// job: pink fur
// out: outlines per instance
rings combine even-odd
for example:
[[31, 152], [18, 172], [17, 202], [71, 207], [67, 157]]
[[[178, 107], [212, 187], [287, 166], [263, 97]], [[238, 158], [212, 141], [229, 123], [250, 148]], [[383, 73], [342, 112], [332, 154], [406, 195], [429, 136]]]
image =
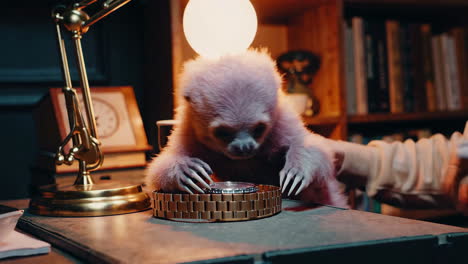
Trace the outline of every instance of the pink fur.
[[[169, 191], [185, 190], [180, 186], [187, 171], [197, 171], [199, 175], [213, 171], [217, 180], [228, 180], [280, 185], [280, 178], [291, 177], [291, 182], [296, 178], [307, 187], [300, 193], [300, 198], [309, 201], [344, 207], [346, 203], [335, 178], [332, 153], [321, 136], [310, 132], [305, 128], [300, 118], [286, 102], [280, 88], [281, 78], [276, 69], [275, 64], [266, 52], [248, 51], [245, 54], [226, 56], [216, 60], [201, 58], [186, 63], [181, 81], [182, 95], [186, 98], [176, 112], [176, 120], [180, 121], [175, 127], [163, 152], [151, 162], [147, 171], [147, 185], [154, 189]], [[253, 158], [236, 160], [228, 157], [226, 147], [213, 138], [211, 128], [221, 124], [237, 129], [246, 128], [259, 121], [268, 123], [267, 132], [258, 141], [258, 151]]]

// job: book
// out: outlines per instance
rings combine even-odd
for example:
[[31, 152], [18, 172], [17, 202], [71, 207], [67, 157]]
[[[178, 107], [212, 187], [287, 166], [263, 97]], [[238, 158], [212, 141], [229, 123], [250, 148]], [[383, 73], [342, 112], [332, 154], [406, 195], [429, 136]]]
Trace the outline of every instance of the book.
[[363, 21], [364, 25], [364, 46], [365, 56], [366, 70], [367, 92], [367, 103], [368, 109], [366, 110], [370, 113], [374, 113], [379, 112], [378, 95], [379, 91], [378, 68], [378, 63], [377, 54], [378, 50], [377, 43], [377, 31], [378, 29], [377, 22], [366, 19]]
[[4, 242], [0, 242], [0, 259], [11, 257], [21, 256], [25, 256], [41, 254], [48, 254], [51, 250], [50, 244], [16, 231], [13, 231]]
[[422, 64], [424, 79], [424, 87], [426, 92], [427, 102], [426, 100], [427, 111], [433, 112], [437, 110], [437, 101], [435, 87], [433, 60], [432, 45], [431, 36], [432, 38], [431, 27], [430, 23], [421, 25], [422, 49], [422, 60], [423, 66]]
[[389, 20], [386, 23], [387, 44], [388, 60], [389, 91], [390, 112], [395, 113], [401, 113], [404, 111], [403, 106], [403, 99], [402, 95], [403, 93], [402, 89], [403, 85], [402, 72], [401, 56], [400, 37], [400, 30], [399, 21]]
[[447, 108], [445, 90], [444, 71], [442, 54], [441, 39], [441, 35], [436, 35], [431, 38], [433, 60], [434, 78], [435, 91], [436, 95], [436, 100], [437, 110], [442, 111], [446, 110]]
[[383, 20], [369, 19], [365, 19], [364, 22], [365, 57], [366, 67], [367, 95], [368, 113], [389, 112], [388, 87], [387, 62], [386, 33], [385, 35], [385, 23]]
[[355, 74], [355, 84], [356, 94], [357, 114], [366, 114], [368, 111], [367, 98], [366, 57], [365, 52], [364, 29], [364, 20], [360, 17], [352, 17], [353, 43], [354, 54]]
[[388, 68], [387, 45], [385, 27], [385, 21], [379, 20], [374, 22], [373, 29], [374, 39], [373, 48], [375, 51], [376, 58], [375, 66], [375, 70], [377, 77], [377, 91], [375, 95], [376, 101], [376, 112], [390, 112], [389, 99], [388, 72]]
[[355, 74], [356, 76], [355, 70], [353, 38], [353, 33], [352, 26], [348, 24], [346, 20], [343, 24], [343, 28], [345, 33], [345, 71], [346, 77], [346, 99], [347, 111], [348, 115], [352, 115], [357, 113], [356, 89], [355, 82]]
[[447, 39], [448, 43], [448, 49], [447, 51], [448, 55], [447, 60], [448, 58], [449, 72], [449, 77], [451, 80], [450, 95], [451, 103], [449, 107], [450, 110], [460, 110], [461, 108], [460, 82], [457, 64], [457, 60], [458, 54], [456, 54], [456, 45], [454, 37], [452, 34], [449, 34]]
[[400, 33], [401, 55], [402, 66], [403, 82], [403, 104], [404, 112], [414, 112], [414, 84], [415, 78], [414, 65], [414, 61], [413, 56], [414, 48], [412, 45], [411, 31], [412, 25], [403, 21], [400, 25]]
[[416, 112], [427, 112], [427, 97], [425, 85], [424, 61], [423, 52], [423, 39], [422, 24], [410, 24], [409, 29], [410, 33], [411, 53], [412, 66], [410, 70], [413, 74], [413, 110]]
[[462, 95], [462, 103], [463, 109], [468, 109], [468, 28], [466, 25], [463, 29], [463, 37], [462, 35], [463, 41], [464, 42], [460, 43], [462, 52], [461, 52], [460, 56], [463, 56], [464, 60], [465, 64], [464, 62], [463, 68], [460, 68], [460, 74], [464, 80], [463, 83], [461, 97]]
[[460, 69], [460, 75], [463, 76], [464, 81], [463, 83], [461, 97], [462, 95], [462, 104], [464, 109], [468, 109], [468, 27], [465, 26], [463, 29], [463, 37], [462, 35], [463, 41], [464, 42], [459, 44], [463, 45], [460, 50], [464, 51], [459, 55], [464, 57], [464, 63], [465, 61], [463, 68]]
[[[104, 154], [104, 160], [102, 165], [98, 170], [118, 169], [125, 168], [138, 167], [142, 167], [146, 166], [146, 155], [144, 151], [135, 151], [133, 152], [105, 153]], [[64, 165], [66, 164], [58, 165], [55, 164], [55, 153], [45, 151], [41, 151], [38, 156], [36, 162], [38, 168], [43, 169], [57, 173], [62, 174], [74, 172], [78, 172], [78, 162], [76, 161], [71, 165]]]
[[457, 69], [456, 71], [455, 53], [454, 49], [455, 49], [453, 38], [447, 33], [442, 33], [441, 36], [441, 48], [443, 65], [444, 83], [444, 87], [446, 98], [446, 104], [448, 110], [458, 110], [460, 106], [459, 97], [459, 87]]
[[467, 30], [462, 27], [457, 27], [452, 30], [452, 34], [454, 38], [455, 42], [456, 55], [458, 75], [459, 77], [460, 92], [461, 108], [464, 109], [468, 109], [468, 41], [468, 37]]

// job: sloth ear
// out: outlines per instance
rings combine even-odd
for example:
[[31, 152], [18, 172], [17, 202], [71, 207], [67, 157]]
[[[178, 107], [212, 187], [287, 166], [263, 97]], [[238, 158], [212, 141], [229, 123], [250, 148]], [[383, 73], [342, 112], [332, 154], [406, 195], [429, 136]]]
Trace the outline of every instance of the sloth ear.
[[186, 95], [184, 95], [184, 99], [189, 103], [191, 102], [191, 100], [190, 96]]

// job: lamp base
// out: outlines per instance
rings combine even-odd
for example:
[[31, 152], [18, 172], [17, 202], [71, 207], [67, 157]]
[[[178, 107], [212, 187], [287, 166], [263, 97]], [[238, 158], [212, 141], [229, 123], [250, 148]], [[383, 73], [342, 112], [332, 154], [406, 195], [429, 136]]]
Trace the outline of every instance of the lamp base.
[[39, 194], [31, 199], [29, 209], [29, 213], [48, 216], [73, 216], [77, 217], [86, 216], [98, 216], [122, 214], [136, 212], [145, 210], [151, 208], [151, 202], [149, 197], [143, 190], [141, 185], [136, 185], [113, 182], [111, 183], [100, 183], [88, 185], [64, 185], [62, 186], [55, 184], [43, 186], [39, 188]]

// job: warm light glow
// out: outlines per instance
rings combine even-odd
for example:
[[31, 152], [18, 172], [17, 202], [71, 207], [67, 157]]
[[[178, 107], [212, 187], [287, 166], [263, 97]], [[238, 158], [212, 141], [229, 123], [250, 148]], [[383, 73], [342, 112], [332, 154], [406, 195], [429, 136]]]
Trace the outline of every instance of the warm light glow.
[[257, 29], [257, 17], [254, 9], [249, 0], [190, 0], [185, 9], [183, 20], [184, 33], [190, 45], [197, 53], [204, 57], [215, 58], [225, 54], [235, 54], [246, 50], [252, 42], [255, 36]]

